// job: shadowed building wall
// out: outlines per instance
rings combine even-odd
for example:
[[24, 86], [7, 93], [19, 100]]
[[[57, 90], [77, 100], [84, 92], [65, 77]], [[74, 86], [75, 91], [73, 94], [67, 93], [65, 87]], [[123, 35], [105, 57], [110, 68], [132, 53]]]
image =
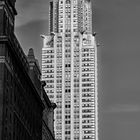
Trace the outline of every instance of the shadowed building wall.
[[[3, 140], [32, 140], [30, 139], [38, 140], [42, 140], [42, 119], [44, 106], [40, 96], [41, 94], [41, 81], [38, 87], [36, 87], [31, 75], [30, 74], [30, 67], [27, 58], [22, 50], [20, 45], [14, 34], [14, 26], [15, 16], [17, 13], [15, 9], [15, 0], [0, 0], [0, 139]], [[37, 77], [39, 76], [41, 75], [37, 75]]]

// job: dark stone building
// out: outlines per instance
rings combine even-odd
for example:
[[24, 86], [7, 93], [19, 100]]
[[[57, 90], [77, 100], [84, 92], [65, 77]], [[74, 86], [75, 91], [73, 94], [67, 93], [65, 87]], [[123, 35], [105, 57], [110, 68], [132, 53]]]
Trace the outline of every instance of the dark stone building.
[[55, 140], [54, 131], [54, 109], [56, 108], [56, 104], [55, 103], [51, 103], [51, 102], [48, 97], [44, 89], [45, 84], [46, 85], [45, 81], [40, 82], [41, 75], [40, 70], [39, 63], [38, 65], [38, 60], [35, 59], [34, 52], [32, 48], [28, 50], [30, 51], [29, 52], [27, 58], [29, 65], [29, 70], [30, 68], [29, 73], [30, 77], [32, 80], [34, 84], [37, 91], [41, 91], [42, 92], [38, 92], [40, 97], [41, 97], [43, 103], [45, 108], [44, 108], [43, 112], [42, 123], [42, 140]]
[[51, 102], [48, 97], [44, 89], [44, 87], [46, 84], [43, 80], [42, 82], [42, 100], [45, 106], [45, 108], [43, 112], [43, 117], [42, 132], [42, 140], [53, 140], [55, 139], [54, 132], [54, 109], [56, 108], [56, 104], [55, 103], [51, 103]]
[[35, 87], [39, 94], [39, 96], [41, 96], [41, 92], [40, 92], [42, 89], [41, 80], [40, 82], [41, 76], [41, 71], [39, 65], [38, 60], [35, 58], [33, 49], [31, 48], [30, 47], [27, 58], [29, 65], [30, 70], [29, 71], [30, 78], [31, 78], [35, 86]]
[[15, 16], [17, 13], [15, 7], [15, 0], [0, 0], [0, 140], [42, 140], [42, 120], [44, 105], [41, 99], [41, 91], [40, 72], [36, 62], [31, 61], [30, 53], [32, 50], [29, 51], [28, 60], [27, 58], [22, 50], [20, 45], [14, 33], [14, 26]]

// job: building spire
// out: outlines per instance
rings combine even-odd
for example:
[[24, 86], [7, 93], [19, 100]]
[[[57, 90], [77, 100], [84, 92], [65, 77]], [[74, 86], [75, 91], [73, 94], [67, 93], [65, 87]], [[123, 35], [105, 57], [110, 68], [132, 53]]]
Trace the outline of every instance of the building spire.
[[31, 59], [35, 59], [34, 52], [33, 48], [30, 48], [28, 54], [28, 58]]

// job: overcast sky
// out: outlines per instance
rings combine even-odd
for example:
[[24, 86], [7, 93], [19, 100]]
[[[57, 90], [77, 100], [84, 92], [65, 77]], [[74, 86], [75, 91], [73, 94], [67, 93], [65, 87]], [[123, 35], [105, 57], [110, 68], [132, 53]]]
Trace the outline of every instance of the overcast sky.
[[[99, 77], [99, 130], [99, 140], [140, 140], [140, 0], [95, 0], [93, 3], [93, 25], [94, 31], [98, 32], [97, 39], [101, 46], [98, 49], [98, 59], [99, 69], [98, 73]], [[48, 28], [48, 0], [17, 0], [16, 6], [18, 11], [18, 15], [16, 19], [16, 33], [18, 38], [26, 54], [29, 48], [34, 48], [36, 57], [37, 57], [41, 63], [41, 50], [43, 43], [40, 37], [40, 34], [47, 34]]]

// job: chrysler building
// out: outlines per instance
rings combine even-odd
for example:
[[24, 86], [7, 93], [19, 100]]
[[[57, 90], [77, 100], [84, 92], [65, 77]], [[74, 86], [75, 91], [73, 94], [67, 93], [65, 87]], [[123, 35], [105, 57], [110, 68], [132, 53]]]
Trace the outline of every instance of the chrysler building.
[[42, 80], [46, 81], [46, 85], [45, 90], [51, 101], [57, 104], [57, 108], [54, 114], [54, 126], [55, 136], [56, 140], [98, 140], [98, 109], [97, 76], [97, 49], [95, 37], [92, 32], [92, 0], [50, 0], [49, 17], [49, 35], [42, 35], [43, 41], [44, 42], [42, 50]]

